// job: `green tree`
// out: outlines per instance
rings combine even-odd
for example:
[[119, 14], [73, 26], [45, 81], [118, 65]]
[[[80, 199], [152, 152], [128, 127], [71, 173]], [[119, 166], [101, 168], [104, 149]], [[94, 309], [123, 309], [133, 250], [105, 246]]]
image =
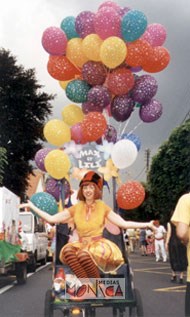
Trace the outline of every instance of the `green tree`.
[[3, 179], [5, 171], [5, 167], [7, 164], [7, 152], [5, 148], [1, 147], [0, 148], [0, 185], [1, 187], [3, 183]]
[[1, 124], [0, 133], [0, 147], [4, 147], [7, 152], [7, 159], [8, 163], [5, 167], [5, 171], [3, 181], [3, 185], [22, 198], [28, 186], [28, 176], [32, 171], [32, 167], [31, 160], [33, 160], [36, 152], [41, 148], [44, 140], [43, 133], [43, 128], [44, 124], [51, 112], [52, 107], [50, 101], [54, 99], [54, 95], [49, 95], [40, 91], [42, 87], [37, 81], [35, 77], [35, 73], [34, 69], [25, 70], [22, 66], [18, 65], [16, 58], [11, 55], [10, 51], [6, 51], [5, 49], [0, 49], [0, 120]]
[[180, 126], [174, 129], [168, 140], [159, 148], [158, 154], [154, 156], [151, 166], [148, 179], [148, 189], [149, 193], [148, 198], [146, 202], [146, 209], [148, 213], [152, 212], [155, 216], [160, 218], [163, 222], [167, 222], [170, 217], [172, 210], [174, 210], [177, 201], [181, 195], [189, 191], [190, 191], [190, 120], [188, 120]]

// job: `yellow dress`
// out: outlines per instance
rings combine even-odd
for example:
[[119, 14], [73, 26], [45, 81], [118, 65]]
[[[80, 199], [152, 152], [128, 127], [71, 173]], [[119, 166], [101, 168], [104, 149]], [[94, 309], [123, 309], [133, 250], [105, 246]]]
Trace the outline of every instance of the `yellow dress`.
[[[124, 262], [124, 260], [121, 252], [117, 245], [111, 241], [107, 239], [102, 237], [103, 232], [106, 218], [111, 210], [111, 208], [104, 203], [104, 202], [100, 200], [96, 200], [91, 210], [87, 210], [85, 202], [81, 201], [75, 205], [69, 208], [70, 213], [73, 218], [79, 238], [79, 241], [73, 242], [68, 243], [76, 248], [76, 254], [80, 249], [85, 249], [91, 256], [91, 257], [100, 270], [106, 273], [112, 272], [118, 269]], [[60, 257], [64, 262], [64, 249], [68, 244], [62, 248]]]

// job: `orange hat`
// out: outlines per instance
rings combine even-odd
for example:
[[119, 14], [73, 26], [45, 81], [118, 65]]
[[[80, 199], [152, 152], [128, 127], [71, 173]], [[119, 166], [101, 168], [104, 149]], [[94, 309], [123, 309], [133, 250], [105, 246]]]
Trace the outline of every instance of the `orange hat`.
[[79, 186], [82, 186], [86, 184], [87, 183], [91, 182], [97, 185], [100, 190], [102, 190], [103, 186], [103, 178], [98, 175], [98, 174], [93, 171], [90, 171], [86, 173], [80, 183]]
[[55, 277], [57, 279], [65, 279], [65, 273], [63, 268], [59, 268], [59, 269]]

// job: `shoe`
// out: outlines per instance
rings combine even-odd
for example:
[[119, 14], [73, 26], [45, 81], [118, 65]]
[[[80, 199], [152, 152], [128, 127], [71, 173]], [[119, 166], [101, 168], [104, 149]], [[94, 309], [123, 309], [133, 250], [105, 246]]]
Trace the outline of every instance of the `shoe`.
[[172, 283], [176, 282], [176, 275], [174, 276], [172, 276], [170, 280]]
[[180, 278], [179, 280], [179, 284], [184, 284], [183, 278]]
[[163, 262], [167, 262], [167, 259], [164, 259]]
[[159, 262], [160, 261], [159, 257], [157, 260], [156, 258], [156, 262]]

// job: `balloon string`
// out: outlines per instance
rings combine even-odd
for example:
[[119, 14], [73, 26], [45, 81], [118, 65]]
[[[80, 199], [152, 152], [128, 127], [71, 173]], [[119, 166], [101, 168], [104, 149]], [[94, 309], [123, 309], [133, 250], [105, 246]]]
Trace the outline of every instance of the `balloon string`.
[[106, 109], [104, 109], [103, 114], [106, 120], [106, 121], [108, 124], [108, 126], [110, 122], [109, 117], [108, 110]]
[[142, 121], [141, 121], [127, 134], [132, 134], [142, 123]]
[[130, 121], [130, 117], [126, 122], [123, 129], [121, 133], [121, 135], [123, 135]]
[[118, 129], [118, 135], [119, 139], [121, 135], [120, 130], [121, 132], [121, 125], [122, 125], [120, 121]]

